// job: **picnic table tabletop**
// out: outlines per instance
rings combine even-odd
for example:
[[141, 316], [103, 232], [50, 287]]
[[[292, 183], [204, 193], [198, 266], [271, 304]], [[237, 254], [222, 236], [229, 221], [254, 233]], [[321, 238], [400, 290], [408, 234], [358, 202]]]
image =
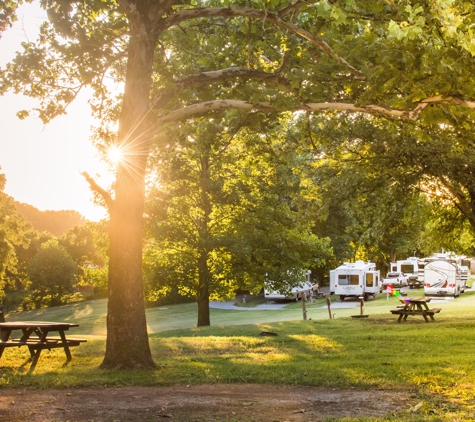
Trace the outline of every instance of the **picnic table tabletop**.
[[[31, 363], [29, 374], [33, 371], [36, 366], [42, 350], [46, 349], [49, 350], [53, 348], [63, 348], [67, 359], [66, 364], [70, 362], [72, 358], [69, 348], [75, 346], [79, 346], [80, 343], [88, 341], [86, 339], [74, 338], [70, 338], [66, 337], [65, 331], [72, 327], [79, 327], [79, 324], [64, 322], [32, 321], [18, 321], [14, 322], [4, 322], [0, 323], [0, 359], [5, 349], [12, 347], [20, 347], [25, 346], [29, 348]], [[12, 337], [12, 333], [17, 330], [21, 330], [21, 338], [17, 339]], [[57, 332], [60, 337], [49, 337], [51, 332]]]

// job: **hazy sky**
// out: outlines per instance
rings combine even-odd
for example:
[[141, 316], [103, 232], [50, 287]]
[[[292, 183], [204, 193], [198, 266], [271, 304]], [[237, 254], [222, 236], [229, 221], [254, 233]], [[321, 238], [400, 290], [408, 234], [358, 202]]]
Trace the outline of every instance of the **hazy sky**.
[[[41, 210], [76, 210], [89, 219], [97, 220], [105, 216], [105, 210], [92, 203], [92, 195], [84, 178], [80, 175], [80, 171], [86, 171], [93, 175], [100, 174], [99, 182], [106, 187], [111, 180], [111, 175], [107, 173], [106, 167], [100, 162], [95, 149], [89, 139], [92, 120], [87, 102], [87, 93], [83, 93], [70, 107], [66, 116], [61, 116], [45, 126], [40, 119], [33, 115], [24, 120], [19, 120], [16, 116], [17, 110], [30, 109], [37, 103], [29, 98], [9, 93], [0, 97], [0, 172], [5, 174], [7, 181], [5, 192], [19, 201], [30, 204]], [[45, 13], [34, 5], [27, 5], [20, 10], [18, 22], [0, 37], [0, 66], [4, 66], [21, 48], [20, 43], [28, 38], [32, 40], [36, 39], [37, 28], [44, 19]]]

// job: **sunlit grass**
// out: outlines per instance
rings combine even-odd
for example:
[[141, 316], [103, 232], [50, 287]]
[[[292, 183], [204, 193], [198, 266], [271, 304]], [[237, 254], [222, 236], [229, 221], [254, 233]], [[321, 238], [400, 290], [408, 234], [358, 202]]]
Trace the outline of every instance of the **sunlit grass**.
[[[28, 352], [23, 348], [6, 350], [0, 362], [0, 386], [44, 388], [59, 387], [190, 384], [207, 383], [250, 383], [371, 389], [403, 390], [413, 392], [413, 403], [408, 403], [408, 408], [422, 402], [417, 413], [401, 413], [378, 420], [414, 420], [460, 421], [475, 420], [475, 360], [472, 353], [475, 340], [475, 294], [468, 293], [457, 299], [435, 304], [442, 309], [435, 322], [427, 323], [421, 318], [410, 318], [404, 323], [397, 323], [397, 318], [388, 312], [399, 302], [383, 295], [366, 303], [365, 312], [371, 316], [363, 320], [351, 319], [360, 309], [332, 309], [337, 318], [330, 320], [323, 300], [309, 305], [309, 320], [302, 321], [301, 304], [290, 304], [282, 311], [212, 310], [212, 327], [195, 328], [196, 305], [190, 304], [168, 306], [147, 310], [151, 349], [158, 369], [154, 371], [97, 371], [105, 350], [105, 301], [89, 302], [7, 316], [9, 320], [29, 320], [36, 319], [77, 322], [81, 327], [71, 330], [71, 335], [87, 336], [88, 342], [72, 349], [73, 360], [69, 366], [63, 368], [64, 353], [58, 349], [43, 352], [35, 372], [28, 376]], [[277, 336], [259, 336], [262, 331], [275, 332]]]

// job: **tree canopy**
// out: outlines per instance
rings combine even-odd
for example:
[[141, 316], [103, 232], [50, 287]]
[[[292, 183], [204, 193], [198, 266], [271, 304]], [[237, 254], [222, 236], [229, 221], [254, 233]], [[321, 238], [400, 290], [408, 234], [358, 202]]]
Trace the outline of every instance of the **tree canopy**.
[[198, 303], [198, 326], [209, 325], [209, 300], [229, 298], [238, 289], [258, 292], [266, 281], [273, 283], [275, 288], [289, 288], [288, 269], [312, 268], [322, 264], [329, 255], [328, 239], [319, 239], [312, 231], [316, 207], [313, 202], [315, 188], [305, 174], [308, 152], [299, 143], [299, 134], [286, 129], [285, 120], [275, 123], [263, 118], [258, 124], [250, 122], [246, 113], [228, 113], [220, 118], [200, 118], [177, 126], [167, 137], [174, 149], [168, 143], [165, 151], [155, 150], [151, 158], [154, 165], [156, 184], [148, 198], [150, 203], [147, 208], [149, 241], [146, 256], [146, 264], [149, 269], [148, 294], [153, 296], [178, 287], [179, 293], [195, 298]]
[[54, 240], [50, 240], [42, 245], [37, 253], [29, 263], [28, 272], [31, 283], [31, 287], [33, 295], [33, 302], [36, 302], [37, 308], [42, 303], [49, 306], [56, 306], [62, 304], [62, 297], [67, 293], [71, 293], [77, 276], [77, 265], [68, 253], [65, 248], [61, 246]]
[[31, 225], [24, 219], [22, 215], [17, 212], [13, 199], [3, 192], [6, 180], [5, 175], [0, 172], [0, 300], [4, 294], [5, 284], [7, 280], [7, 273], [14, 274], [18, 272], [17, 264], [18, 260], [16, 248], [21, 247], [27, 247], [29, 242], [27, 235], [32, 229]]

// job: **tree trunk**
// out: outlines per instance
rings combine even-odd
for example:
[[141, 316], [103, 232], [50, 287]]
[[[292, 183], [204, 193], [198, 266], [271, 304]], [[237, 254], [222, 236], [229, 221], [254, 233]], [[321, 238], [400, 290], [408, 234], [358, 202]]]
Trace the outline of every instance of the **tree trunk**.
[[109, 237], [110, 241], [110, 254], [108, 287], [109, 291], [106, 351], [101, 367], [107, 369], [145, 369], [154, 367], [148, 340], [142, 282], [142, 254], [143, 214], [145, 195], [145, 173], [150, 144], [150, 133], [147, 115], [149, 108], [150, 88], [155, 40], [147, 26], [140, 21], [131, 21], [131, 28], [123, 105], [119, 123], [118, 144], [123, 156], [118, 166], [115, 190], [115, 197], [110, 213]]
[[198, 327], [205, 326], [210, 326], [209, 299], [209, 271], [207, 263], [208, 258], [208, 254], [204, 251], [200, 253], [198, 261], [199, 280], [198, 299], [198, 318], [197, 325]]
[[198, 272], [199, 276], [198, 299], [198, 317], [197, 326], [210, 326], [209, 301], [209, 290], [210, 274], [208, 266], [209, 242], [209, 226], [211, 210], [211, 206], [209, 198], [209, 187], [210, 183], [209, 170], [209, 157], [204, 155], [201, 159], [201, 164], [200, 185], [202, 209], [203, 213], [199, 227], [199, 245]]

